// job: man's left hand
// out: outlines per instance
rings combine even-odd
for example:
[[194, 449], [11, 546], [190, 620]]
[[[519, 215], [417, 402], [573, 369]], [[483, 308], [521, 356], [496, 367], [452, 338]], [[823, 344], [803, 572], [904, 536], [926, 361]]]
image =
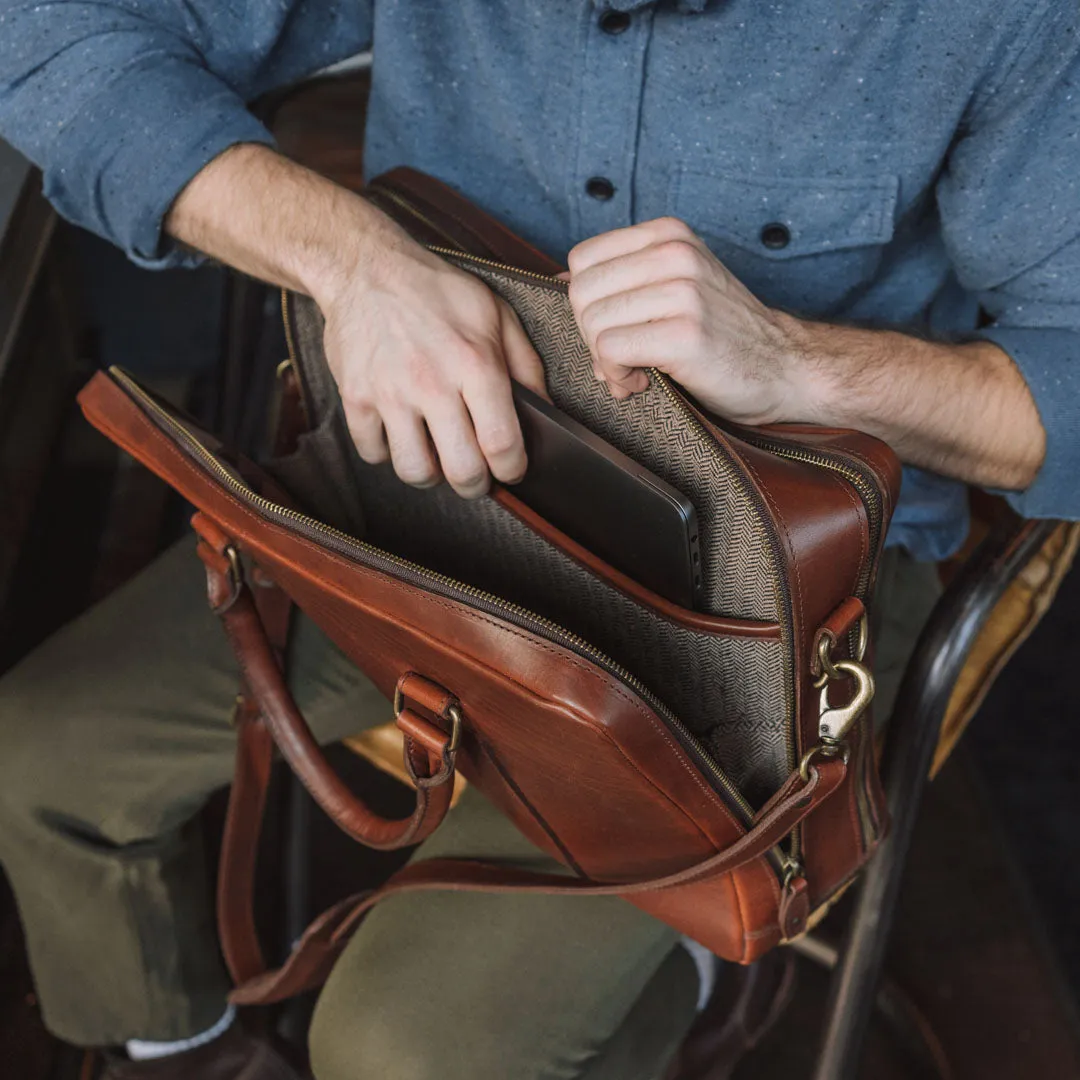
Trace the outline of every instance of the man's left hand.
[[758, 424], [803, 418], [802, 369], [797, 342], [798, 320], [763, 305], [727, 270], [685, 223], [673, 218], [661, 218], [600, 235], [579, 244], [569, 253], [570, 299], [580, 328], [592, 354], [596, 378], [606, 381], [613, 395], [621, 399], [648, 386], [644, 368], [654, 367], [670, 375], [710, 409], [738, 423]]

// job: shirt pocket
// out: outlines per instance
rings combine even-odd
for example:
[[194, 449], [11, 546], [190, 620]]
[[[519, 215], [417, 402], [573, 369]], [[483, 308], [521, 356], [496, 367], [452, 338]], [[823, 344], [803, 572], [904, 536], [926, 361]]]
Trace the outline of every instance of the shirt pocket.
[[843, 178], [760, 177], [682, 168], [674, 178], [670, 203], [673, 214], [690, 224], [732, 273], [766, 304], [820, 316], [840, 313], [879, 272], [885, 247], [893, 236], [899, 185], [897, 177]]

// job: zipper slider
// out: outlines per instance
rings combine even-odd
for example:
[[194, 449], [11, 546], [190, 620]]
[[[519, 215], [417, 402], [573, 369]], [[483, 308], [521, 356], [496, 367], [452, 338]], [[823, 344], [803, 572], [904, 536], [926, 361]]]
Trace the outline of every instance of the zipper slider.
[[809, 899], [808, 886], [802, 865], [797, 859], [789, 858], [784, 863], [784, 877], [778, 909], [778, 921], [783, 940], [788, 941], [806, 931], [809, 914]]

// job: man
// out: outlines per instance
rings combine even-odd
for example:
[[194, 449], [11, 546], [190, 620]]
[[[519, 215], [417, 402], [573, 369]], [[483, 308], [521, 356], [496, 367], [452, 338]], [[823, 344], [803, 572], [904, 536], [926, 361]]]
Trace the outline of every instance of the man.
[[[860, 428], [888, 440], [910, 466], [891, 538], [897, 602], [912, 612], [895, 638], [909, 640], [932, 595], [930, 561], [954, 551], [967, 527], [962, 481], [1002, 490], [1028, 516], [1078, 516], [1080, 308], [1080, 16], [1067, 0], [973, 0], [968, 5], [849, 4], [828, 0], [460, 0], [455, 3], [315, 0], [0, 2], [0, 131], [44, 168], [46, 192], [65, 216], [114, 240], [144, 266], [182, 265], [193, 249], [314, 296], [327, 317], [327, 350], [359, 453], [421, 486], [445, 480], [467, 498], [526, 469], [507, 373], [538, 387], [539, 363], [513, 314], [478, 283], [423, 251], [369, 204], [279, 157], [243, 102], [375, 43], [365, 165], [370, 173], [407, 163], [449, 182], [544, 250], [569, 258], [572, 303], [601, 377], [619, 397], [641, 388], [645, 365], [664, 368], [714, 410], [744, 423], [799, 419]], [[0, 689], [0, 854], [18, 895], [45, 1017], [54, 1031], [77, 1044], [113, 1046], [112, 1077], [289, 1077], [288, 1066], [231, 1027], [188, 820], [230, 770], [233, 667], [199, 600], [198, 570], [186, 549], [173, 553], [6, 676]], [[333, 974], [316, 1013], [311, 1043], [318, 1080], [373, 1077], [658, 1078], [693, 1017], [699, 992], [696, 968], [670, 931], [621, 902], [433, 895], [390, 900], [367, 920]], [[302, 706], [327, 741], [384, 718], [386, 705], [308, 623], [298, 623], [289, 672]], [[473, 794], [422, 852], [541, 859]]]

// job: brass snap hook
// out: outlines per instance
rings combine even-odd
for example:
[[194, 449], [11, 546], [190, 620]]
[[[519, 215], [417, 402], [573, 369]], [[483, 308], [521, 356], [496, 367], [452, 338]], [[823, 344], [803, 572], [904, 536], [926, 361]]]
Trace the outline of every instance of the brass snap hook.
[[874, 678], [869, 669], [861, 663], [849, 660], [835, 661], [834, 667], [839, 674], [852, 677], [856, 682], [856, 690], [851, 700], [845, 706], [831, 707], [828, 700], [829, 682], [825, 683], [820, 689], [819, 702], [819, 738], [827, 745], [841, 742], [850, 728], [870, 704], [875, 692]]

